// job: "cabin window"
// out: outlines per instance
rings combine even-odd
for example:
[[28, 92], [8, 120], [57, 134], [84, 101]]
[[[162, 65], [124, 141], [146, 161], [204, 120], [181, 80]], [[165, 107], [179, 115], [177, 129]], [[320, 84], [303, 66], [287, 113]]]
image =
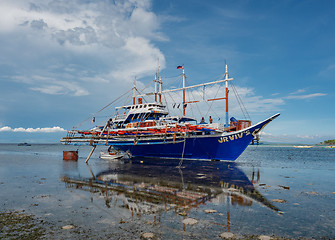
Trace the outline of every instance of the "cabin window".
[[139, 108], [142, 108], [142, 105], [140, 105]]
[[148, 107], [146, 106], [148, 105], [144, 105], [144, 108]]
[[136, 107], [137, 110], [138, 106], [138, 104]]

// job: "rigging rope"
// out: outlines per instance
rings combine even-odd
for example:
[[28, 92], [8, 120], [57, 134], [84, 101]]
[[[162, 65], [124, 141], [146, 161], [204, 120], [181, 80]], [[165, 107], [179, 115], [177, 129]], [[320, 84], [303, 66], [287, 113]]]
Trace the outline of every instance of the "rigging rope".
[[246, 119], [251, 119], [246, 108], [243, 103], [243, 102], [238, 93], [233, 83], [231, 83], [232, 88], [236, 97], [237, 101], [242, 112], [242, 113]]
[[167, 100], [165, 95], [164, 93], [163, 97], [166, 104], [165, 104], [168, 111], [169, 112], [170, 112]]
[[[93, 116], [99, 113], [108, 107], [113, 104], [124, 96], [129, 93], [132, 89], [131, 89], [119, 97], [115, 99], [115, 100], [111, 102], [101, 109], [95, 113], [94, 112]], [[92, 116], [90, 116], [75, 126], [73, 126], [72, 130], [76, 129], [77, 128], [90, 119], [91, 119]]]
[[172, 97], [170, 92], [166, 93], [168, 94], [170, 98], [173, 103], [174, 104], [178, 107], [176, 107], [179, 111], [181, 115], [182, 111], [181, 109], [183, 109], [179, 107], [183, 104], [178, 103], [178, 104], [177, 106], [177, 102], [173, 100], [176, 99]]
[[[187, 106], [189, 106], [189, 110], [193, 113], [191, 115], [194, 119], [196, 117], [193, 110], [194, 106], [193, 108], [192, 104], [188, 104]], [[188, 91], [187, 93], [188, 97], [188, 99], [192, 99], [190, 97], [190, 92], [191, 94], [193, 93]]]
[[[202, 117], [203, 114], [202, 113], [200, 109], [198, 104], [195, 104], [198, 111], [201, 117]], [[194, 99], [195, 99], [193, 93], [194, 92], [190, 92], [193, 98]]]
[[182, 156], [178, 166], [179, 168], [180, 169], [183, 162], [184, 153], [185, 149], [186, 137], [186, 133], [185, 131], [184, 140], [183, 147]]
[[[208, 109], [207, 113], [206, 114], [206, 118], [213, 105], [214, 101], [212, 101], [209, 108]], [[221, 84], [219, 84], [219, 87], [214, 98], [215, 99], [216, 98], [221, 87]], [[212, 112], [218, 117], [219, 118], [218, 114], [216, 112]], [[207, 103], [209, 102], [207, 101], [206, 101]]]

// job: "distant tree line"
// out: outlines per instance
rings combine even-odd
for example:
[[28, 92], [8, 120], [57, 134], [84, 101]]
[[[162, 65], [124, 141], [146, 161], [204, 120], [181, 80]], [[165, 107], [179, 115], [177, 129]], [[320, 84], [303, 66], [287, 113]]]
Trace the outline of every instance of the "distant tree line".
[[330, 145], [335, 145], [335, 140], [327, 140], [323, 142], [323, 144]]

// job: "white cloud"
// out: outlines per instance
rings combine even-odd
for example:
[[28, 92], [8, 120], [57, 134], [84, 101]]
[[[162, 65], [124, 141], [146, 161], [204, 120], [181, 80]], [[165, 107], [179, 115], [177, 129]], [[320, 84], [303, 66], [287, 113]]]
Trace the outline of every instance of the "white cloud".
[[159, 28], [160, 21], [156, 15], [154, 13], [146, 11], [142, 8], [135, 8], [133, 12], [130, 19], [130, 25], [135, 36], [143, 36], [160, 40], [167, 40], [167, 37], [157, 31]]
[[318, 97], [325, 96], [328, 94], [322, 93], [312, 93], [314, 94], [299, 95], [295, 95], [284, 97], [287, 99], [308, 99]]
[[132, 37], [127, 39], [125, 45], [123, 49], [126, 54], [127, 55], [123, 57], [128, 60], [124, 62], [118, 67], [118, 69], [110, 74], [114, 79], [118, 79], [122, 80], [126, 79], [131, 82], [135, 77], [140, 78], [147, 75], [152, 75], [154, 69], [156, 68], [158, 60], [161, 68], [165, 68], [165, 60], [164, 56], [159, 49], [153, 47], [153, 46], [147, 39], [140, 37]]
[[328, 78], [333, 79], [335, 67], [335, 64], [331, 64], [329, 65], [325, 68], [320, 71], [319, 74], [320, 76], [325, 77], [330, 77]]
[[13, 131], [11, 130], [13, 129], [7, 126], [3, 127], [1, 127], [0, 129], [0, 133], [1, 132]]
[[[242, 99], [243, 104], [249, 113], [253, 114], [257, 113], [269, 113], [273, 114], [275, 112], [279, 111], [281, 106], [285, 104], [285, 102], [282, 98], [278, 97], [265, 98], [262, 96], [256, 94], [253, 88], [251, 88], [235, 86], [236, 91], [241, 99]], [[230, 96], [232, 109], [230, 109], [236, 112], [240, 112], [240, 103], [238, 102], [236, 97], [233, 91], [230, 91]]]
[[0, 128], [0, 132], [18, 132], [35, 133], [49, 133], [60, 132], [64, 132], [68, 131], [58, 126], [51, 127], [39, 128], [21, 128], [23, 127], [16, 128], [12, 128], [8, 126], [5, 126]]
[[[21, 70], [17, 72], [14, 80], [27, 84], [29, 89], [46, 94], [56, 95], [65, 94], [75, 96], [84, 96], [101, 87], [97, 85], [92, 87], [87, 79], [103, 80], [100, 82], [118, 81], [125, 85], [133, 80], [134, 76], [141, 77], [153, 74], [157, 65], [157, 60], [159, 58], [161, 69], [165, 67], [165, 59], [163, 53], [154, 45], [153, 41], [166, 41], [167, 37], [160, 31], [161, 20], [151, 9], [151, 0], [143, 0], [108, 1], [100, 0], [95, 1], [61, 0], [32, 0], [28, 2], [21, 0], [3, 0], [0, 9], [0, 34], [7, 45], [6, 49], [1, 49], [0, 63], [5, 63]], [[74, 61], [78, 65], [73, 65]]]
[[306, 92], [306, 89], [298, 89], [297, 91], [290, 93], [291, 95], [298, 94], [305, 92]]
[[79, 86], [79, 83], [67, 81], [61, 81], [56, 79], [52, 77], [47, 77], [36, 75], [32, 75], [34, 76], [13, 76], [12, 79], [18, 82], [23, 83], [35, 85], [39, 86], [37, 87], [30, 87], [31, 90], [38, 91], [42, 93], [53, 95], [68, 94], [75, 96], [85, 96], [89, 94], [89, 92], [85, 89], [83, 87]]

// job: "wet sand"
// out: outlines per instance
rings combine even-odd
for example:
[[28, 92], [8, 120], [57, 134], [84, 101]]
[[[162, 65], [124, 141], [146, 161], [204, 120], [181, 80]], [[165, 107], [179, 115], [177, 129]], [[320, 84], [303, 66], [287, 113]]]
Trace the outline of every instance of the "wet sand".
[[87, 166], [84, 162], [90, 147], [79, 147], [79, 161], [62, 161], [62, 150], [74, 150], [75, 147], [56, 145], [35, 145], [22, 147], [2, 144], [0, 148], [0, 218], [1, 235], [9, 239], [21, 238], [28, 235], [33, 238], [62, 239], [139, 239], [152, 236], [156, 239], [219, 239], [232, 236], [243, 239], [255, 239], [272, 237], [274, 239], [322, 238], [327, 239], [335, 238], [335, 191], [334, 187], [335, 153], [333, 149], [316, 148], [312, 149], [296, 149], [292, 147], [262, 146], [250, 146], [236, 163], [183, 161], [182, 168], [178, 168], [179, 160], [170, 160], [158, 161], [146, 159], [136, 159], [116, 161], [98, 159], [99, 148], [94, 155]]

